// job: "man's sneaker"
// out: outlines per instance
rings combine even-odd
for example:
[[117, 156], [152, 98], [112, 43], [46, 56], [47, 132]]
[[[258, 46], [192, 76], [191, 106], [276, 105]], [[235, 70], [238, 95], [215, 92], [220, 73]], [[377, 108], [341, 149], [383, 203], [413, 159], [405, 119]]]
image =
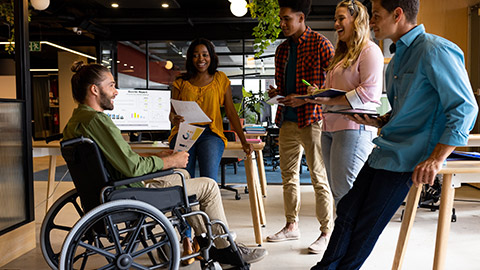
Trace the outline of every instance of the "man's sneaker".
[[210, 249], [210, 253], [211, 257], [214, 261], [218, 261], [222, 266], [222, 268], [226, 269], [234, 267], [257, 262], [264, 258], [268, 253], [266, 249], [260, 248], [249, 248], [241, 244], [237, 244], [238, 252], [234, 252], [232, 246], [226, 248], [220, 249], [213, 247]]
[[329, 236], [323, 235], [321, 235], [318, 239], [311, 244], [308, 248], [309, 253], [319, 254], [325, 252], [325, 251], [327, 248], [329, 240]]
[[296, 230], [290, 231], [285, 227], [284, 228], [275, 234], [267, 236], [267, 241], [272, 242], [278, 242], [290, 240], [296, 240], [300, 238], [300, 230], [297, 228]]
[[238, 243], [237, 242], [237, 246], [240, 253], [243, 259], [246, 263], [251, 264], [257, 262], [261, 260], [267, 255], [268, 255], [268, 251], [266, 249], [262, 248], [249, 248], [244, 245], [245, 244]]
[[[249, 248], [242, 244], [237, 243], [238, 253], [240, 255], [247, 266], [251, 264], [259, 261], [263, 259], [268, 253], [266, 249], [260, 248]], [[230, 254], [224, 257], [230, 258], [228, 260], [228, 262], [225, 260], [220, 261], [222, 269], [227, 269], [236, 268], [241, 265], [241, 264], [237, 258], [238, 254], [237, 256], [231, 249]]]

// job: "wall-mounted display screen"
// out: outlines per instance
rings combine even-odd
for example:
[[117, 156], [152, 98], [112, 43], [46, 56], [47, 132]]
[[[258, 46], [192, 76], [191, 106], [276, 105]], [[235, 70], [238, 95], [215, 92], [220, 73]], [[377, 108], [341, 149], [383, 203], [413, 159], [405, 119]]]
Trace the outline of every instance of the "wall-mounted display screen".
[[170, 130], [169, 112], [170, 112], [170, 90], [155, 90], [149, 89], [145, 90], [133, 89], [118, 89], [118, 94], [114, 100], [114, 109], [104, 111], [113, 121], [121, 131], [149, 131]]

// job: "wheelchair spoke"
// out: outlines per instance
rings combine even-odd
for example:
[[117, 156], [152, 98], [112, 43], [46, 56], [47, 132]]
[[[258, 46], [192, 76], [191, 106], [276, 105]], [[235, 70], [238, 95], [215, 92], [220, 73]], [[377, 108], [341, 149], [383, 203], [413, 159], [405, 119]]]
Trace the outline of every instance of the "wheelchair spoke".
[[[115, 255], [102, 249], [98, 247], [93, 246], [93, 245], [82, 242], [79, 242], [79, 246], [80, 246], [86, 249], [94, 252], [98, 254], [102, 255], [108, 259], [115, 259]], [[84, 255], [88, 255], [87, 251]]]
[[151, 270], [163, 268], [165, 268], [165, 267], [170, 265], [170, 263], [171, 262], [168, 261], [158, 264], [153, 265], [155, 266], [150, 267]]
[[83, 256], [80, 256], [83, 258], [81, 268], [79, 269], [85, 269], [86, 265], [87, 265], [88, 257], [86, 254], [83, 254]]
[[116, 268], [115, 264], [111, 263], [111, 264], [103, 266], [103, 267], [96, 269], [99, 270], [103, 270], [116, 269]]
[[108, 226], [107, 230], [110, 230], [111, 236], [115, 246], [116, 250], [118, 254], [123, 254], [123, 250], [121, 246], [119, 233], [118, 232], [117, 227], [114, 223], [111, 215], [109, 215], [106, 217]]
[[143, 249], [131, 254], [132, 257], [134, 258], [140, 256], [157, 248], [159, 248], [163, 246], [168, 243], [170, 242], [168, 241], [170, 240], [166, 239], [165, 240], [158, 242]]
[[132, 267], [136, 269], [148, 270], [153, 268], [146, 267], [134, 262], [133, 264], [132, 262]]
[[71, 202], [75, 208], [80, 217], [86, 214], [84, 212], [83, 210], [79, 204], [76, 200], [76, 199]]
[[[152, 253], [153, 252], [148, 252], [147, 254], [149, 258], [152, 263], [152, 264], [156, 265], [157, 263]], [[144, 248], [148, 247], [148, 243], [146, 242], [145, 237], [140, 237], [140, 241], [142, 245]]]
[[50, 228], [55, 229], [62, 230], [68, 232], [73, 228], [71, 227], [62, 225], [52, 224], [54, 225]]
[[125, 249], [125, 252], [128, 253], [132, 253], [132, 252], [137, 245], [137, 239], [142, 229], [143, 225], [145, 222], [145, 220], [146, 216], [142, 214], [139, 218], [139, 219], [136, 223], [134, 232], [129, 235], [130, 240], [129, 240]]

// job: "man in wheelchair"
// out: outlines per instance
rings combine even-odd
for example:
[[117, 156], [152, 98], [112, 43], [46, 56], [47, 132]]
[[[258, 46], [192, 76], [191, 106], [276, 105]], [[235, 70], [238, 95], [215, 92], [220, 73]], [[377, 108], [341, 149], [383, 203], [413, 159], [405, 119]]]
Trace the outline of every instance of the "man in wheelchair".
[[[64, 140], [82, 137], [91, 138], [96, 143], [106, 159], [105, 166], [111, 178], [115, 180], [127, 177], [135, 177], [161, 170], [173, 168], [185, 168], [188, 161], [188, 152], [175, 152], [168, 150], [158, 153], [144, 154], [140, 155], [134, 152], [129, 145], [123, 138], [120, 131], [111, 120], [103, 111], [113, 109], [114, 105], [113, 101], [118, 93], [113, 76], [107, 68], [98, 64], [85, 65], [81, 62], [75, 62], [72, 67], [74, 74], [71, 80], [73, 97], [79, 104], [73, 113], [63, 132]], [[182, 170], [186, 177], [186, 189], [188, 195], [196, 195], [200, 209], [206, 213], [211, 220], [219, 220], [227, 224], [218, 184], [212, 179], [204, 177], [191, 179], [186, 171]], [[214, 240], [214, 246], [210, 248], [210, 255], [212, 259], [224, 264], [238, 265], [238, 254], [224, 238], [219, 237]], [[261, 248], [253, 249], [238, 245], [238, 251], [242, 259], [247, 263], [257, 262], [267, 255], [267, 251]], [[154, 188], [182, 185], [181, 177], [174, 174], [168, 176], [157, 178], [147, 182], [146, 186]], [[200, 246], [208, 245], [206, 239], [202, 238], [206, 230], [203, 220], [197, 216], [187, 218], [189, 223], [193, 228]], [[221, 226], [214, 224], [211, 229], [215, 235], [225, 234]], [[145, 187], [144, 183], [139, 182], [129, 185], [129, 187]]]

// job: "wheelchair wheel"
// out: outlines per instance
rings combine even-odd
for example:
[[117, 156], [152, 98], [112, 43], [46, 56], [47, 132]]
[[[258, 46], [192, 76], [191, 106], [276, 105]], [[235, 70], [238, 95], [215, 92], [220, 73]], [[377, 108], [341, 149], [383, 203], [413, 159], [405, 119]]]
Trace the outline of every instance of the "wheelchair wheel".
[[[61, 250], [63, 241], [69, 232], [73, 227], [75, 222], [83, 216], [84, 212], [81, 207], [79, 196], [76, 190], [72, 189], [60, 197], [52, 206], [47, 213], [42, 223], [40, 234], [40, 242], [42, 254], [49, 266], [53, 269], [58, 269], [58, 264]], [[77, 218], [73, 221], [71, 213], [77, 214]], [[62, 214], [62, 213], [69, 213], [68, 218]], [[62, 242], [55, 242], [61, 238]]]
[[133, 200], [115, 200], [96, 207], [79, 220], [68, 235], [63, 245], [58, 269], [156, 269], [160, 268], [173, 269], [179, 269], [180, 255], [179, 241], [172, 225], [166, 216], [159, 210], [153, 206], [144, 202]]

